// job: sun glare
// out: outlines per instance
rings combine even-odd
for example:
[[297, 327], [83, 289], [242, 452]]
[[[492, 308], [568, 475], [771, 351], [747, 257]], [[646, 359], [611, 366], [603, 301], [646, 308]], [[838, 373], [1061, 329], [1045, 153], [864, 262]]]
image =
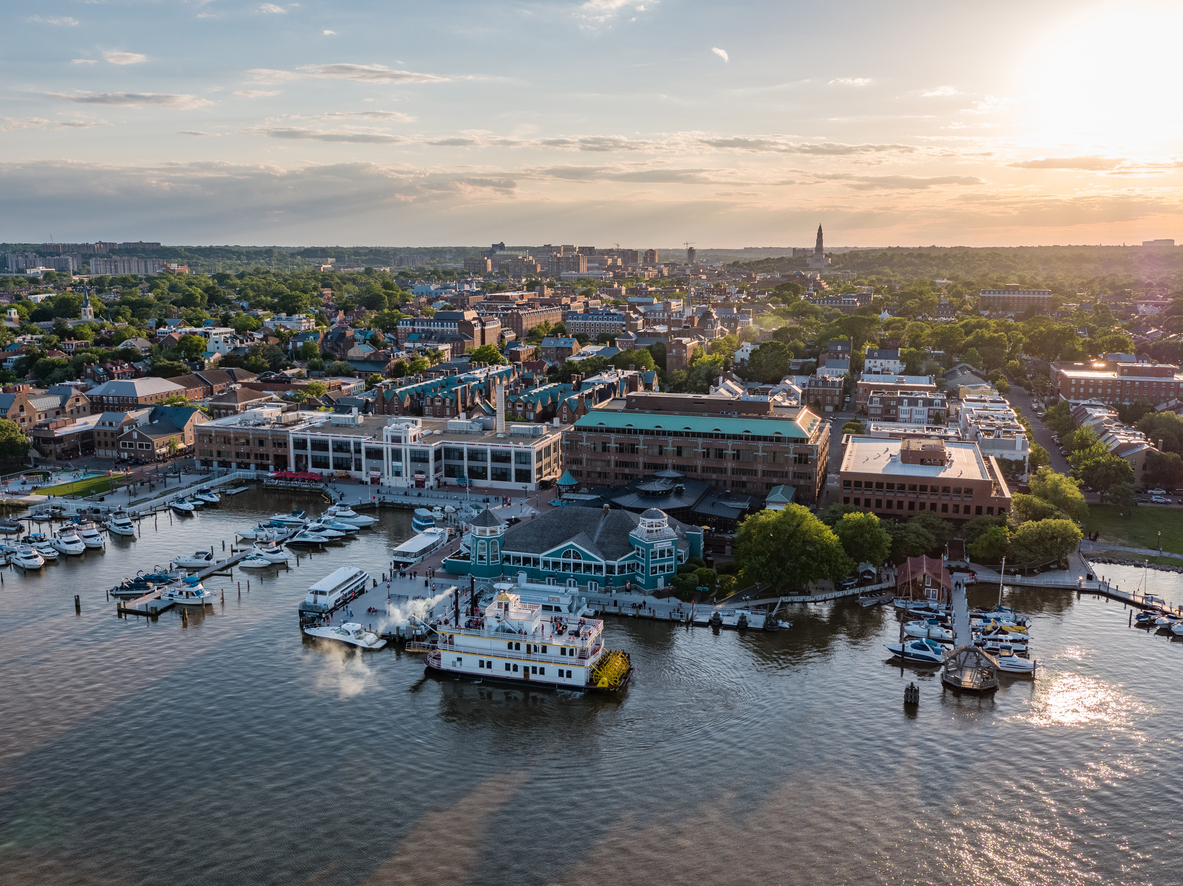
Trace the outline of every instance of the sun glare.
[[1177, 41], [1183, 21], [1183, 9], [1126, 4], [1092, 10], [1046, 34], [1037, 51], [1027, 105], [1033, 127], [1047, 142], [1137, 156], [1179, 153], [1183, 148], [1183, 111], [1178, 96], [1183, 83], [1183, 70], [1177, 60]]

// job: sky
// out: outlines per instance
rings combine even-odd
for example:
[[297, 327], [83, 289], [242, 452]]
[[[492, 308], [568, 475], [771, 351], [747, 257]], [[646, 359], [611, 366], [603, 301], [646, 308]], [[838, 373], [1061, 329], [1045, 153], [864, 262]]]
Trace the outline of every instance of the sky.
[[1183, 235], [1183, 66], [1176, 62], [1183, 3], [1139, 0], [998, 0], [958, 3], [917, 0], [495, 0], [246, 2], [242, 0], [42, 0], [8, 5], [0, 68], [0, 241], [144, 240], [176, 244], [481, 245], [489, 243], [659, 247], [809, 246], [820, 222], [832, 246], [1112, 244]]

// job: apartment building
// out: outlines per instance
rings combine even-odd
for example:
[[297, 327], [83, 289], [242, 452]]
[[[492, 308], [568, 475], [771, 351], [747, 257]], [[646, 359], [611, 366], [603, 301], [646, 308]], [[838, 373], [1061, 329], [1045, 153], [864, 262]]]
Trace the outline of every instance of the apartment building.
[[1063, 362], [1052, 364], [1051, 385], [1060, 397], [1071, 402], [1094, 400], [1106, 403], [1130, 403], [1141, 399], [1157, 405], [1183, 396], [1183, 375], [1178, 366], [1151, 362], [1123, 355], [1112, 355], [1119, 359], [1102, 360], [1086, 363], [1073, 363]]
[[929, 425], [943, 424], [947, 419], [948, 405], [944, 394], [928, 393], [901, 393], [894, 390], [871, 390], [866, 411], [869, 420], [876, 421]]
[[575, 479], [591, 484], [624, 483], [643, 473], [672, 470], [706, 481], [716, 487], [746, 493], [766, 493], [779, 484], [793, 487], [798, 501], [815, 502], [825, 481], [830, 428], [817, 414], [805, 407], [780, 407], [767, 400], [736, 400], [695, 395], [637, 393], [611, 401], [581, 417], [563, 433], [564, 463]]
[[867, 415], [867, 407], [872, 390], [895, 394], [935, 394], [937, 390], [936, 381], [933, 376], [882, 375], [878, 376], [862, 376], [855, 386], [855, 406], [858, 413]]
[[68, 385], [53, 386], [45, 391], [32, 390], [26, 385], [8, 386], [0, 396], [0, 416], [13, 422], [26, 430], [43, 421], [65, 418], [76, 418], [89, 415], [92, 411], [92, 400], [76, 388]]
[[1090, 427], [1097, 433], [1101, 443], [1109, 449], [1110, 453], [1124, 459], [1134, 471], [1134, 483], [1138, 485], [1143, 483], [1147, 457], [1150, 453], [1159, 451], [1156, 444], [1140, 431], [1121, 422], [1115, 410], [1098, 403], [1083, 403], [1076, 406], [1070, 414], [1076, 428]]
[[160, 259], [146, 259], [123, 257], [110, 257], [108, 258], [93, 258], [89, 259], [90, 273], [98, 275], [130, 275], [149, 276], [159, 274], [165, 268], [166, 262]]
[[613, 335], [618, 335], [624, 332], [626, 327], [626, 319], [623, 311], [611, 309], [588, 310], [583, 313], [572, 311], [567, 312], [564, 321], [569, 334], [573, 336], [583, 334], [595, 338], [602, 334]]
[[900, 352], [898, 348], [891, 349], [866, 347], [864, 357], [864, 374], [879, 375], [886, 374], [896, 376], [903, 372], [904, 364], [900, 357]]
[[968, 396], [962, 399], [958, 417], [958, 426], [963, 440], [975, 442], [983, 455], [1023, 462], [1022, 473], [1028, 473], [1029, 467], [1030, 444], [1026, 429], [1019, 421], [1012, 407], [1004, 398], [996, 396]]
[[1050, 313], [1053, 303], [1051, 290], [1025, 290], [1018, 284], [1007, 284], [1001, 289], [982, 289], [979, 294], [979, 309], [984, 312], [1023, 313], [1033, 309], [1041, 313]]
[[983, 456], [976, 443], [927, 438], [898, 439], [855, 435], [845, 440], [839, 476], [842, 502], [876, 514], [882, 518], [903, 520], [925, 510], [939, 514], [942, 518], [959, 524], [980, 516], [1009, 514], [1012, 495], [994, 457]]

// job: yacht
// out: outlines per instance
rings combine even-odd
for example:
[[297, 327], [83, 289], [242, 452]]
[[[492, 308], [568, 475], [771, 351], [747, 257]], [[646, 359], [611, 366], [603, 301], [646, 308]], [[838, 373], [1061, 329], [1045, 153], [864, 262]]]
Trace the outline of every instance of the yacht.
[[212, 602], [213, 592], [204, 588], [200, 581], [195, 578], [184, 579], [180, 584], [169, 587], [162, 593], [161, 600], [182, 606], [203, 606]]
[[58, 551], [48, 542], [41, 542], [33, 545], [34, 550], [47, 562], [56, 562], [58, 559]]
[[105, 524], [109, 532], [116, 535], [127, 537], [135, 537], [136, 533], [136, 527], [132, 520], [127, 516], [122, 514], [116, 514], [109, 517]]
[[335, 641], [369, 651], [379, 650], [386, 645], [386, 640], [365, 629], [359, 623], [348, 622], [338, 626], [307, 626], [303, 628], [303, 633], [310, 637]]
[[261, 557], [268, 560], [271, 564], [285, 564], [290, 561], [291, 555], [280, 545], [276, 543], [256, 542], [252, 549], [251, 554], [252, 557]]
[[346, 538], [347, 533], [330, 528], [317, 520], [308, 524], [304, 529], [304, 533], [313, 533], [321, 536], [327, 539], [335, 541]]
[[257, 554], [253, 554], [240, 561], [237, 565], [243, 569], [264, 569], [269, 568], [277, 564], [271, 560]]
[[10, 562], [14, 565], [26, 570], [33, 570], [40, 569], [44, 566], [45, 562], [44, 558], [31, 546], [22, 545], [11, 556]]
[[329, 516], [341, 521], [350, 523], [363, 528], [371, 526], [377, 522], [377, 518], [367, 514], [359, 514], [347, 506], [343, 505], [335, 505], [329, 507], [325, 513]]
[[323, 547], [331, 540], [324, 536], [316, 533], [301, 531], [289, 539], [285, 543], [289, 546], [310, 548]]
[[304, 600], [299, 607], [299, 614], [302, 622], [308, 620], [314, 621], [344, 605], [364, 591], [370, 576], [366, 571], [357, 567], [344, 566], [339, 568], [310, 587]]
[[305, 518], [306, 512], [303, 510], [294, 510], [287, 514], [273, 515], [270, 519], [270, 523], [274, 526], [280, 526], [303, 527], [307, 522]]
[[59, 553], [76, 556], [84, 553], [86, 549], [85, 544], [72, 527], [66, 526], [61, 529], [48, 543]]
[[416, 508], [413, 513], [412, 520], [412, 528], [417, 532], [422, 532], [436, 525], [435, 518], [433, 512], [426, 508]]
[[218, 504], [221, 499], [220, 495], [210, 490], [199, 490], [192, 495], [191, 498], [200, 501], [205, 504]]
[[175, 498], [169, 502], [169, 507], [174, 511], [180, 514], [186, 514], [190, 515], [194, 513], [195, 509], [194, 505], [185, 499], [179, 498]]
[[331, 517], [326, 514], [318, 518], [310, 525], [316, 525], [325, 526], [333, 530], [344, 533], [348, 535], [360, 532], [360, 527], [355, 524], [340, 520], [334, 517]]
[[896, 657], [910, 663], [938, 665], [943, 662], [946, 654], [946, 648], [934, 640], [926, 639], [905, 640], [902, 644], [886, 644], [886, 648]]
[[267, 541], [276, 539], [278, 535], [276, 526], [260, 523], [248, 530], [243, 530], [236, 532], [236, 537], [241, 539], [261, 541]]
[[1012, 652], [996, 655], [995, 657], [999, 670], [1010, 674], [1028, 676], [1034, 676], [1037, 668], [1037, 661], [1019, 656]]
[[927, 619], [904, 623], [903, 629], [906, 636], [910, 638], [936, 640], [940, 642], [952, 642], [954, 638], [953, 632], [949, 627], [934, 619]]
[[87, 548], [100, 549], [105, 547], [105, 540], [96, 525], [92, 522], [88, 520], [75, 523], [75, 528], [78, 536]]
[[396, 569], [409, 567], [419, 562], [448, 543], [449, 533], [447, 529], [434, 526], [419, 533], [405, 541], [393, 550], [391, 554], [391, 559]]
[[47, 509], [32, 512], [29, 516], [36, 523], [48, 522], [52, 520], [52, 516]]
[[633, 673], [629, 653], [607, 649], [602, 642], [603, 621], [587, 617], [573, 617], [543, 610], [542, 604], [524, 602], [518, 594], [502, 589], [479, 614], [453, 626], [448, 620], [427, 626], [436, 636], [435, 648], [428, 652], [425, 662], [427, 669], [469, 679], [543, 688], [613, 691], [625, 687]]
[[24, 528], [21, 523], [13, 520], [3, 519], [0, 522], [0, 534], [9, 535], [21, 532]]
[[176, 566], [188, 569], [203, 569], [213, 565], [215, 561], [212, 551], [200, 550], [189, 556], [176, 558], [171, 562]]

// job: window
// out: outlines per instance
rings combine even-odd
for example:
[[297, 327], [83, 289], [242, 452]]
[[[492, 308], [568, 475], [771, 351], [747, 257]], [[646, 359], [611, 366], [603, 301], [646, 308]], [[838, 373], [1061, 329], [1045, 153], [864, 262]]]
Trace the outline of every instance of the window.
[[506, 662], [505, 665], [505, 671], [508, 672], [512, 669], [510, 663]]
[[539, 675], [544, 676], [545, 674], [545, 667], [539, 667], [538, 670]]
[[483, 669], [485, 668], [485, 661], [483, 660], [478, 659], [478, 668]]
[[512, 667], [512, 671], [516, 673], [519, 669], [517, 664], [513, 664]]

